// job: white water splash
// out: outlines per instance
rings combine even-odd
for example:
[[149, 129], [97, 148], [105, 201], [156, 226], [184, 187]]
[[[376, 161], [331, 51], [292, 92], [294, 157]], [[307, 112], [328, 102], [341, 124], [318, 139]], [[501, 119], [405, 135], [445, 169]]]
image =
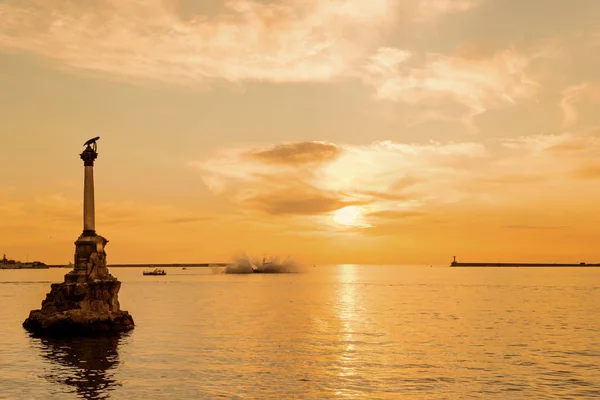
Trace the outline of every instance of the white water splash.
[[224, 272], [228, 274], [240, 274], [263, 273], [296, 273], [305, 272], [305, 268], [300, 264], [290, 258], [281, 259], [277, 257], [270, 257], [252, 258], [244, 254], [242, 254], [235, 257], [233, 262], [226, 267]]

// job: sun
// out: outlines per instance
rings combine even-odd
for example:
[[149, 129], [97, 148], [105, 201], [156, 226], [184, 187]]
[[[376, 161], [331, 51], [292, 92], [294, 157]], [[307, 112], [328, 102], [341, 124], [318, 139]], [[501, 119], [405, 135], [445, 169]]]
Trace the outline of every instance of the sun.
[[348, 206], [337, 210], [333, 214], [333, 221], [340, 225], [347, 226], [357, 226], [361, 225], [363, 217], [363, 212], [359, 207], [353, 206]]

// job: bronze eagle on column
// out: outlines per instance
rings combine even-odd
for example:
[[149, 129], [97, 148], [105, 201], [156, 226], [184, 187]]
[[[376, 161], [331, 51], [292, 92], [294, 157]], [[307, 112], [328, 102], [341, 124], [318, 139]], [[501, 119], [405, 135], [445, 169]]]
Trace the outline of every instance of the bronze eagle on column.
[[84, 147], [85, 146], [91, 147], [95, 153], [97, 148], [96, 141], [101, 138], [99, 136], [91, 139], [90, 139], [84, 143]]

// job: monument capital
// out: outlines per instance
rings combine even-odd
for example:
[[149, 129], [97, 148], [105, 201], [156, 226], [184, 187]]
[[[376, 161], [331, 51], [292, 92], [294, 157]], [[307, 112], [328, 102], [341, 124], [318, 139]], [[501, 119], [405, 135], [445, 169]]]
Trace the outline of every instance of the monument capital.
[[99, 136], [88, 140], [84, 144], [86, 147], [80, 155], [81, 159], [84, 161], [84, 166], [89, 166], [93, 167], [94, 161], [97, 157], [98, 153], [97, 152], [97, 142], [100, 138]]
[[94, 166], [94, 162], [97, 157], [98, 153], [90, 146], [88, 145], [86, 149], [80, 154], [81, 159], [84, 161], [84, 166], [89, 166], [93, 167]]

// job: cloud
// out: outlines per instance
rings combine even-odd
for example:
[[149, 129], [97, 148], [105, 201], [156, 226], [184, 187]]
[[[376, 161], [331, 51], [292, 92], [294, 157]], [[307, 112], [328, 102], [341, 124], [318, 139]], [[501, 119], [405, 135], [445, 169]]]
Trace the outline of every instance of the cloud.
[[505, 227], [511, 229], [532, 230], [552, 230], [556, 229], [565, 228], [562, 226], [547, 226], [527, 225], [509, 225]]
[[574, 171], [574, 176], [580, 179], [593, 180], [600, 179], [600, 164], [594, 163], [595, 164], [590, 164], [579, 168]]
[[[544, 134], [513, 138], [507, 138], [498, 140], [490, 151], [493, 155], [493, 161], [483, 169], [481, 174], [472, 182], [473, 187], [488, 187], [492, 193], [507, 187], [512, 189], [498, 192], [494, 197], [505, 201], [507, 197], [511, 196], [516, 200], [528, 201], [531, 196], [540, 196], [548, 190], [551, 194], [540, 201], [552, 200], [560, 190], [572, 190], [577, 186], [573, 174], [573, 170], [578, 170], [600, 155], [600, 142], [594, 136], [573, 134]], [[497, 187], [496, 191], [490, 187]]]
[[387, 219], [402, 219], [421, 216], [425, 215], [423, 212], [415, 211], [388, 210], [383, 210], [379, 211], [371, 212], [366, 216], [371, 217]]
[[333, 160], [339, 156], [341, 152], [340, 148], [333, 144], [320, 142], [299, 142], [295, 143], [277, 145], [267, 149], [248, 153], [247, 156], [256, 160], [269, 164], [274, 164], [300, 166], [307, 164], [328, 162]]
[[582, 102], [596, 102], [600, 101], [600, 85], [588, 82], [584, 82], [579, 84], [567, 87], [562, 93], [563, 96], [559, 104], [559, 106], [563, 113], [563, 119], [562, 128], [567, 128], [576, 124], [580, 118], [580, 112], [577, 106]]
[[433, 19], [444, 14], [464, 12], [476, 7], [482, 2], [479, 0], [426, 0], [424, 1], [416, 2], [416, 7], [415, 18], [418, 20], [425, 21]]
[[199, 222], [203, 222], [208, 221], [213, 219], [209, 217], [177, 217], [173, 218], [165, 219], [162, 221], [168, 224], [187, 224]]
[[562, 127], [567, 127], [574, 124], [578, 119], [578, 112], [574, 104], [578, 101], [582, 93], [589, 85], [584, 83], [579, 85], [569, 87], [563, 91], [563, 97], [560, 103], [560, 107], [563, 112], [564, 117]]
[[250, 205], [269, 214], [276, 215], [316, 215], [331, 212], [349, 205], [360, 205], [359, 201], [344, 201], [344, 196], [339, 193], [314, 190], [312, 192], [289, 189], [284, 191], [260, 193], [248, 199], [245, 204]]
[[[463, 159], [486, 157], [485, 149], [480, 145], [472, 143], [451, 143], [405, 144], [386, 141], [363, 146], [335, 145], [337, 157], [326, 156], [327, 162], [314, 163], [305, 168], [290, 170], [282, 169], [279, 164], [281, 154], [297, 154], [297, 149], [313, 148], [302, 142], [272, 146], [265, 149], [247, 149], [239, 148], [224, 150], [207, 160], [189, 163], [199, 170], [205, 183], [216, 194], [226, 197], [243, 209], [275, 215], [322, 215], [350, 205], [361, 205], [367, 213], [395, 209], [409, 209], [415, 206], [415, 196], [421, 201], [435, 181], [439, 190], [439, 182], [463, 179], [465, 175], [460, 166], [455, 165], [455, 158]], [[276, 154], [277, 163], [265, 163], [263, 156]], [[452, 198], [453, 190], [447, 187], [447, 199]], [[260, 154], [262, 157], [248, 157], [248, 154]], [[321, 154], [321, 148], [317, 146], [317, 154]]]
[[[249, 215], [257, 217], [290, 217], [311, 219], [318, 224], [328, 225], [334, 211], [350, 205], [358, 205], [364, 217], [364, 226], [401, 223], [417, 218], [425, 218], [430, 222], [444, 214], [440, 210], [448, 210], [448, 218], [458, 211], [461, 216], [483, 210], [492, 214], [517, 210], [530, 210], [514, 220], [512, 226], [546, 226], [542, 223], [531, 223], [527, 218], [532, 210], [561, 208], [563, 203], [562, 194], [569, 193], [569, 203], [590, 204], [600, 197], [600, 189], [590, 188], [584, 180], [600, 178], [600, 169], [595, 161], [600, 157], [600, 144], [593, 136], [559, 135], [543, 135], [487, 141], [482, 143], [467, 142], [453, 143], [427, 142], [423, 143], [377, 142], [365, 145], [334, 144], [340, 151], [337, 157], [302, 168], [283, 168], [277, 163], [266, 163], [260, 158], [247, 157], [248, 154], [265, 154], [279, 147], [224, 149], [206, 160], [191, 162], [211, 191]], [[565, 150], [576, 145], [582, 150]], [[292, 144], [288, 143], [289, 148], [303, 147]]]
[[53, 60], [59, 68], [107, 74], [115, 78], [142, 81], [147, 80], [202, 87], [219, 80], [232, 82], [251, 81], [282, 82], [326, 82], [351, 76], [386, 35], [399, 24], [424, 23], [445, 14], [465, 11], [476, 6], [478, 2], [467, 0], [289, 0], [285, 1], [227, 0], [214, 3], [218, 11], [208, 12], [209, 4], [197, 4], [195, 12], [176, 0], [123, 1], [119, 0], [100, 0], [92, 2], [75, 2], [67, 0], [5, 0], [0, 6], [0, 50], [32, 53]]
[[63, 65], [77, 69], [102, 72], [126, 78], [147, 79], [183, 84], [202, 85], [218, 77], [233, 82], [244, 80], [284, 82], [312, 81], [327, 81], [340, 75], [363, 50], [350, 42], [361, 37], [344, 37], [342, 31], [347, 27], [367, 32], [386, 20], [387, 0], [322, 2], [316, 1], [261, 2], [245, 0], [231, 0], [223, 3], [223, 11], [210, 19], [202, 15], [181, 16], [175, 2], [153, 0], [141, 2], [106, 0], [88, 4], [57, 0], [44, 2], [19, 0], [5, 5], [2, 11], [7, 17], [0, 22], [0, 46], [10, 49], [31, 52], [59, 61]]
[[548, 150], [556, 152], [576, 152], [585, 150], [589, 147], [583, 142], [572, 142], [570, 143], [563, 143], [548, 147]]
[[[60, 194], [48, 194], [25, 200], [16, 198], [7, 195], [0, 197], [0, 219], [4, 226], [51, 226], [56, 230], [72, 229], [76, 226], [82, 225], [81, 201], [65, 197]], [[116, 227], [141, 226], [155, 226], [175, 224], [201, 222], [210, 219], [208, 216], [200, 215], [168, 205], [142, 204], [132, 201], [127, 202], [102, 202], [96, 206], [96, 217], [99, 229]]]
[[384, 200], [393, 201], [400, 201], [409, 200], [409, 196], [400, 189], [392, 185], [389, 192], [385, 192], [373, 190], [358, 190], [355, 192], [357, 196], [367, 197], [368, 198]]
[[586, 151], [597, 151], [600, 145], [600, 141], [594, 136], [590, 135], [572, 134], [567, 133], [563, 134], [552, 134], [532, 135], [524, 137], [505, 139], [501, 139], [502, 146], [517, 151], [523, 151], [537, 154], [550, 152], [555, 153], [572, 153]]
[[[421, 67], [411, 66], [410, 61], [413, 55], [405, 50], [383, 47], [376, 52], [364, 68], [362, 80], [375, 89], [375, 97], [379, 99], [435, 108], [444, 103], [450, 101], [461, 106], [460, 120], [471, 126], [473, 117], [489, 109], [502, 107], [533, 98], [537, 94], [538, 83], [525, 72], [531, 61], [540, 55], [524, 55], [511, 48], [488, 55], [480, 48], [461, 49], [457, 55], [427, 54]], [[437, 110], [438, 118], [457, 119], [451, 115], [447, 115]]]

